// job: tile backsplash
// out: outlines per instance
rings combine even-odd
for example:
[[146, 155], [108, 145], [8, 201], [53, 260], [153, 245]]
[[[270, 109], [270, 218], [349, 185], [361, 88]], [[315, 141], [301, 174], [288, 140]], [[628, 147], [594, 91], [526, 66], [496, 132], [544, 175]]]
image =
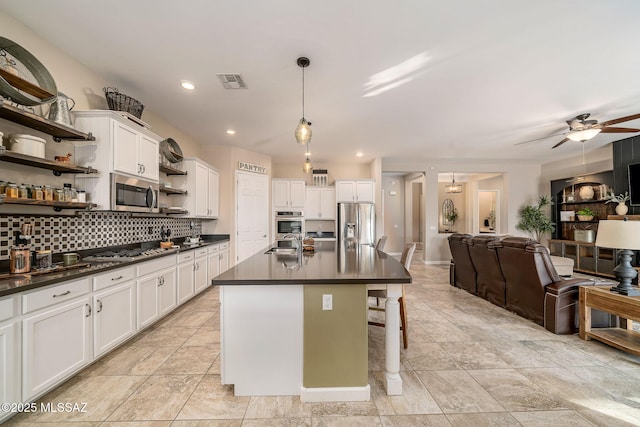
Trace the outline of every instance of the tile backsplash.
[[[133, 216], [129, 213], [109, 212], [84, 212], [74, 216], [17, 215], [7, 214], [0, 214], [0, 260], [9, 260], [9, 250], [15, 243], [15, 238], [21, 228], [22, 224], [31, 223], [34, 227], [34, 235], [30, 242], [31, 250], [51, 250], [55, 253], [137, 243], [161, 239], [160, 231], [162, 226], [167, 227], [171, 230], [171, 239], [189, 236], [194, 232], [198, 234], [202, 234], [202, 223], [200, 219], [186, 218], [160, 217], [141, 217]], [[194, 229], [191, 228], [190, 222], [194, 222]]]

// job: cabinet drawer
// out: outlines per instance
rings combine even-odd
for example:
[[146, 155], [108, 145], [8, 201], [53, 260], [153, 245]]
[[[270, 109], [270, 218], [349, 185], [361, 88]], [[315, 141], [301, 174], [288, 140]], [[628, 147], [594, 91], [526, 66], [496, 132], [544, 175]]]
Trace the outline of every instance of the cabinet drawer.
[[208, 254], [213, 254], [218, 253], [220, 249], [220, 245], [218, 244], [213, 244], [215, 245], [210, 245], [208, 248]]
[[220, 250], [224, 250], [229, 248], [229, 243], [228, 241], [226, 242], [221, 243], [218, 245]]
[[196, 258], [206, 256], [208, 252], [207, 246], [202, 248], [199, 248], [194, 251], [195, 252], [195, 256]]
[[15, 312], [15, 300], [14, 296], [10, 296], [0, 300], [0, 322], [11, 318], [18, 313]]
[[191, 250], [186, 252], [178, 254], [178, 263], [181, 263], [193, 260], [195, 257], [195, 250]]
[[110, 271], [106, 273], [95, 276], [93, 280], [93, 290], [95, 291], [103, 289], [108, 287], [114, 285], [130, 281], [135, 279], [135, 267], [133, 266], [124, 268]]
[[164, 256], [160, 258], [148, 261], [138, 264], [137, 269], [138, 271], [137, 276], [140, 277], [163, 270], [169, 267], [175, 266], [176, 262], [176, 255], [171, 255], [167, 256]]
[[90, 292], [90, 279], [87, 278], [78, 280], [66, 282], [59, 285], [49, 286], [44, 289], [25, 294], [23, 294], [22, 299], [23, 313], [27, 313], [68, 300], [72, 299]]

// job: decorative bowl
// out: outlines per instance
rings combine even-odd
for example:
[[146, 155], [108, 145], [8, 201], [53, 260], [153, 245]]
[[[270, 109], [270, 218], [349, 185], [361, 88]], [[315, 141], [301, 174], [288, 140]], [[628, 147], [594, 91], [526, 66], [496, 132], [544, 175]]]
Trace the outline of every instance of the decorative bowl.
[[595, 217], [592, 215], [577, 215], [578, 219], [581, 221], [589, 221], [593, 219]]

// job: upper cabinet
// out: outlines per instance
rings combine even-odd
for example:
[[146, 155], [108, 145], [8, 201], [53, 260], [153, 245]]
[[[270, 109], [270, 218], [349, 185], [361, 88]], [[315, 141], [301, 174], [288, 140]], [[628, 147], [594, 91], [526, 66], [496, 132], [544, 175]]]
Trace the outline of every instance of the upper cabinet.
[[307, 187], [304, 214], [306, 220], [334, 220], [336, 217], [336, 191], [334, 187]]
[[344, 202], [368, 202], [375, 203], [375, 180], [336, 180], [336, 199], [337, 203]]
[[183, 198], [182, 208], [187, 211], [187, 216], [211, 219], [218, 218], [219, 212], [219, 174], [216, 169], [198, 159], [192, 158], [185, 158], [183, 161], [183, 168], [187, 175], [175, 176], [173, 180], [175, 187], [186, 191], [186, 196], [178, 196]]
[[142, 126], [125, 118], [116, 112], [107, 110], [90, 110], [74, 112], [76, 128], [80, 130], [91, 130], [96, 139], [96, 143], [79, 145], [76, 148], [75, 158], [78, 163], [84, 166], [93, 166], [106, 173], [117, 172], [157, 182], [159, 178], [158, 158], [160, 137]]
[[272, 204], [274, 209], [288, 209], [292, 208], [299, 209], [304, 209], [305, 205], [305, 180], [293, 180], [273, 179], [272, 184], [272, 189], [273, 199]]

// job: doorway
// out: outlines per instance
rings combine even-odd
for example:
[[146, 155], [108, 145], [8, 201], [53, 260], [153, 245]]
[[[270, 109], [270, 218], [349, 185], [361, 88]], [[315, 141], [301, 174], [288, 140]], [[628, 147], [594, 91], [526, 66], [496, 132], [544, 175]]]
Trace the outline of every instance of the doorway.
[[477, 212], [475, 216], [475, 222], [479, 233], [484, 234], [496, 234], [500, 228], [500, 190], [477, 190], [477, 197], [478, 201], [477, 206]]
[[424, 203], [425, 181], [425, 174], [421, 172], [382, 172], [382, 230], [379, 230], [378, 235], [387, 235], [387, 241], [385, 247], [385, 252], [395, 255], [400, 255], [406, 243], [415, 242], [416, 246], [415, 259], [421, 259], [424, 247], [425, 211]]

